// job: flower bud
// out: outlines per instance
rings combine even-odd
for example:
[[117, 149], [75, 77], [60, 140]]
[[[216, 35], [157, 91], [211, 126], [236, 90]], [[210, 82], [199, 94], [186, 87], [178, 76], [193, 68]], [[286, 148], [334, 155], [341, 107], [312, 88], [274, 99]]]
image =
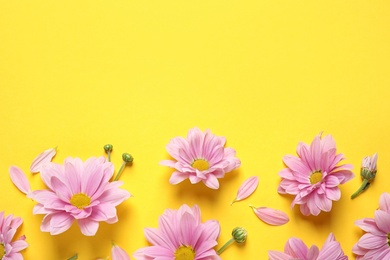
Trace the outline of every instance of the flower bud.
[[130, 154], [126, 153], [123, 153], [122, 156], [123, 161], [126, 162], [130, 162], [130, 164], [133, 160], [133, 158]]
[[244, 228], [240, 227], [233, 228], [232, 235], [234, 239], [237, 243], [244, 243], [246, 241], [247, 237], [247, 232]]
[[368, 180], [366, 181], [371, 181], [375, 178], [377, 171], [377, 153], [375, 153], [372, 157], [368, 156], [363, 159], [360, 173], [362, 178]]
[[109, 144], [105, 144], [107, 145], [103, 145], [105, 146], [103, 147], [106, 152], [111, 152], [113, 148], [113, 145]]

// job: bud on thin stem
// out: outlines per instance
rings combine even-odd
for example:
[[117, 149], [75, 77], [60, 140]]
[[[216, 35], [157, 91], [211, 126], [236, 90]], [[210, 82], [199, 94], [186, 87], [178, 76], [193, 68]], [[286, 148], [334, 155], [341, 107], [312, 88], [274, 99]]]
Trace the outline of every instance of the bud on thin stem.
[[123, 153], [122, 156], [123, 162], [115, 178], [114, 177], [114, 181], [117, 181], [119, 178], [123, 170], [127, 163], [131, 163], [133, 162], [133, 158], [130, 154], [126, 153]]
[[109, 144], [105, 144], [107, 145], [103, 145], [105, 146], [103, 147], [105, 151], [108, 155], [108, 161], [111, 162], [111, 152], [113, 148], [113, 145]]
[[247, 237], [247, 232], [244, 228], [240, 227], [237, 227], [233, 229], [232, 234], [232, 238], [223, 245], [217, 252], [218, 255], [220, 255], [227, 247], [231, 245], [234, 241], [238, 243], [243, 243], [246, 241]]

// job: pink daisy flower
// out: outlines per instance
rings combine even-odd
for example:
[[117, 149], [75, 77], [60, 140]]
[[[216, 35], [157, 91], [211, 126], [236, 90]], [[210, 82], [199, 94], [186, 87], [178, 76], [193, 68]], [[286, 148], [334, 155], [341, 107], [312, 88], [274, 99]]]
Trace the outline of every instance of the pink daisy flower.
[[176, 170], [169, 180], [171, 184], [177, 184], [188, 178], [192, 184], [202, 181], [207, 187], [218, 190], [219, 186], [218, 178], [223, 178], [225, 174], [240, 166], [240, 160], [235, 157], [236, 151], [231, 148], [223, 148], [227, 140], [223, 137], [219, 137], [212, 134], [208, 128], [204, 133], [196, 127], [189, 130], [188, 134], [186, 139], [182, 137], [176, 137], [172, 139], [166, 147], [167, 151], [175, 160], [164, 160], [159, 163], [162, 165], [177, 169]]
[[352, 251], [356, 256], [356, 260], [371, 259], [390, 259], [390, 193], [383, 193], [380, 198], [380, 209], [375, 211], [374, 218], [365, 218], [357, 221], [354, 223], [366, 232], [353, 247]]
[[279, 172], [282, 180], [278, 188], [279, 194], [290, 194], [295, 196], [291, 206], [298, 204], [303, 215], [317, 215], [322, 211], [329, 212], [332, 207], [332, 201], [338, 201], [342, 195], [337, 185], [347, 182], [355, 176], [350, 170], [353, 168], [351, 164], [337, 165], [344, 159], [343, 154], [336, 154], [336, 147], [335, 142], [332, 136], [328, 135], [321, 139], [321, 134], [315, 137], [310, 146], [302, 142], [297, 145], [297, 153], [299, 157], [288, 155], [284, 156], [283, 160], [287, 167]]
[[145, 228], [145, 236], [152, 246], [142, 248], [136, 251], [133, 255], [137, 260], [167, 259], [184, 260], [219, 260], [221, 259], [213, 248], [217, 245], [217, 240], [220, 233], [220, 227], [218, 222], [213, 220], [201, 224], [201, 214], [198, 206], [196, 205], [191, 208], [187, 205], [183, 205], [177, 210], [167, 209], [159, 219], [159, 228]]
[[99, 222], [103, 221], [110, 224], [117, 222], [116, 206], [131, 196], [128, 191], [118, 188], [124, 183], [120, 181], [109, 182], [114, 172], [114, 168], [112, 163], [106, 161], [104, 157], [95, 158], [93, 157], [84, 162], [78, 158], [72, 158], [68, 157], [62, 165], [50, 162], [43, 165], [41, 169], [41, 178], [48, 188], [47, 190], [41, 190], [33, 191], [32, 198], [38, 202], [33, 211], [34, 214], [45, 214], [41, 226], [42, 232], [50, 232], [53, 236], [68, 230], [76, 219], [82, 233], [87, 236], [93, 236], [97, 231], [99, 226]]
[[22, 223], [22, 219], [18, 217], [14, 218], [13, 215], [4, 216], [4, 212], [0, 212], [0, 259], [5, 260], [22, 260], [23, 256], [21, 255], [20, 251], [27, 248], [28, 244], [25, 240], [25, 236], [22, 236], [16, 240], [12, 241], [15, 234], [17, 230]]
[[320, 251], [317, 246], [313, 245], [309, 249], [302, 240], [295, 238], [290, 238], [285, 245], [284, 252], [269, 250], [268, 255], [270, 260], [290, 260], [294, 259], [305, 260], [347, 260], [348, 258], [344, 253], [341, 247], [339, 242], [336, 241], [334, 235], [330, 233], [323, 246]]

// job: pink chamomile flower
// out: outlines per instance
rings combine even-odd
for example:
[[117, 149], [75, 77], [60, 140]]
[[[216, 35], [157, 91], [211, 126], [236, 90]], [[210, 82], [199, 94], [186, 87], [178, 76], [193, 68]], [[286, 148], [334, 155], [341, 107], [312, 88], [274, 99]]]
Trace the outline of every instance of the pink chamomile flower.
[[295, 196], [291, 206], [299, 203], [302, 214], [307, 216], [311, 214], [316, 216], [322, 211], [329, 212], [332, 207], [332, 201], [337, 201], [341, 198], [341, 193], [338, 185], [346, 182], [352, 179], [354, 175], [351, 170], [354, 167], [350, 164], [338, 165], [344, 158], [343, 154], [337, 154], [335, 141], [331, 135], [327, 135], [323, 138], [319, 135], [315, 137], [310, 146], [302, 142], [298, 144], [297, 149], [298, 157], [287, 155], [282, 158], [287, 167], [278, 173], [282, 179], [278, 189], [279, 194], [290, 194]]
[[220, 227], [218, 221], [212, 220], [201, 223], [201, 215], [199, 207], [196, 205], [191, 208], [187, 205], [183, 205], [177, 210], [167, 209], [159, 218], [159, 228], [146, 228], [144, 231], [146, 239], [153, 245], [146, 247], [137, 250], [132, 256], [137, 260], [169, 259], [182, 260], [221, 260], [214, 248], [217, 244], [217, 240], [220, 233]]
[[124, 183], [120, 181], [109, 182], [114, 172], [114, 166], [103, 157], [96, 158], [94, 157], [90, 158], [84, 162], [81, 159], [68, 157], [65, 160], [63, 165], [49, 162], [42, 166], [40, 176], [48, 188], [47, 190], [41, 190], [33, 191], [32, 198], [39, 203], [34, 207], [33, 214], [45, 214], [41, 226], [41, 231], [55, 235], [59, 234], [70, 228], [73, 222], [77, 221], [82, 233], [87, 236], [92, 236], [96, 234], [101, 221], [111, 224], [118, 221], [116, 207], [131, 196], [129, 192], [119, 188]]
[[309, 248], [305, 245], [303, 241], [297, 238], [290, 238], [285, 245], [284, 252], [282, 252], [271, 250], [268, 251], [268, 255], [270, 260], [291, 260], [295, 259], [304, 260], [347, 260], [348, 258], [344, 253], [339, 242], [336, 241], [334, 235], [330, 233], [323, 246], [320, 251], [317, 246], [313, 245]]
[[22, 260], [23, 258], [20, 252], [28, 246], [27, 242], [25, 240], [25, 236], [21, 236], [21, 237], [13, 241], [14, 236], [23, 221], [21, 218], [17, 217], [14, 218], [12, 215], [5, 216], [3, 210], [0, 214], [0, 259], [5, 260]]
[[176, 137], [170, 140], [166, 148], [168, 152], [175, 160], [164, 160], [159, 163], [162, 165], [176, 169], [169, 180], [171, 184], [177, 184], [188, 178], [192, 184], [202, 181], [207, 187], [218, 190], [219, 186], [218, 178], [223, 178], [225, 174], [240, 166], [240, 160], [235, 157], [236, 151], [232, 148], [225, 148], [226, 139], [212, 134], [208, 129], [203, 132], [198, 128], [196, 127], [189, 130], [188, 134], [186, 139], [182, 137]]
[[356, 225], [366, 232], [353, 247], [352, 251], [356, 256], [356, 260], [373, 259], [390, 259], [390, 193], [383, 193], [380, 198], [380, 205], [379, 210], [376, 210], [374, 214], [374, 218], [366, 218], [355, 221]]

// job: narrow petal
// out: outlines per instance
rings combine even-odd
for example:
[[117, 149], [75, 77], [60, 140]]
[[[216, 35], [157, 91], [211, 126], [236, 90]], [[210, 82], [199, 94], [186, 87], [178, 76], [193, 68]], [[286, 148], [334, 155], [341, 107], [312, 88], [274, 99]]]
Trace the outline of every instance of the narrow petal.
[[202, 180], [205, 185], [210, 188], [213, 189], [217, 189], [219, 188], [219, 184], [218, 180], [213, 174], [209, 174], [206, 180]]
[[39, 154], [33, 161], [30, 167], [30, 171], [33, 173], [40, 172], [42, 165], [46, 164], [46, 163], [51, 161], [52, 159], [56, 154], [56, 148], [50, 148]]
[[116, 245], [115, 244], [112, 248], [111, 255], [112, 253], [112, 260], [130, 260], [130, 258], [128, 254], [123, 249]]
[[14, 184], [22, 193], [27, 194], [31, 192], [31, 188], [26, 176], [22, 170], [19, 167], [15, 166], [11, 166], [9, 170], [10, 176], [11, 179]]
[[250, 177], [244, 181], [238, 190], [236, 197], [232, 203], [231, 201], [231, 206], [234, 202], [242, 200], [250, 196], [256, 189], [258, 185], [259, 180], [257, 176], [254, 176]]
[[260, 219], [264, 222], [268, 224], [278, 226], [286, 224], [289, 220], [289, 219], [288, 215], [284, 212], [280, 210], [270, 208], [266, 207], [257, 207], [259, 208], [252, 207], [254, 212], [258, 217]]

